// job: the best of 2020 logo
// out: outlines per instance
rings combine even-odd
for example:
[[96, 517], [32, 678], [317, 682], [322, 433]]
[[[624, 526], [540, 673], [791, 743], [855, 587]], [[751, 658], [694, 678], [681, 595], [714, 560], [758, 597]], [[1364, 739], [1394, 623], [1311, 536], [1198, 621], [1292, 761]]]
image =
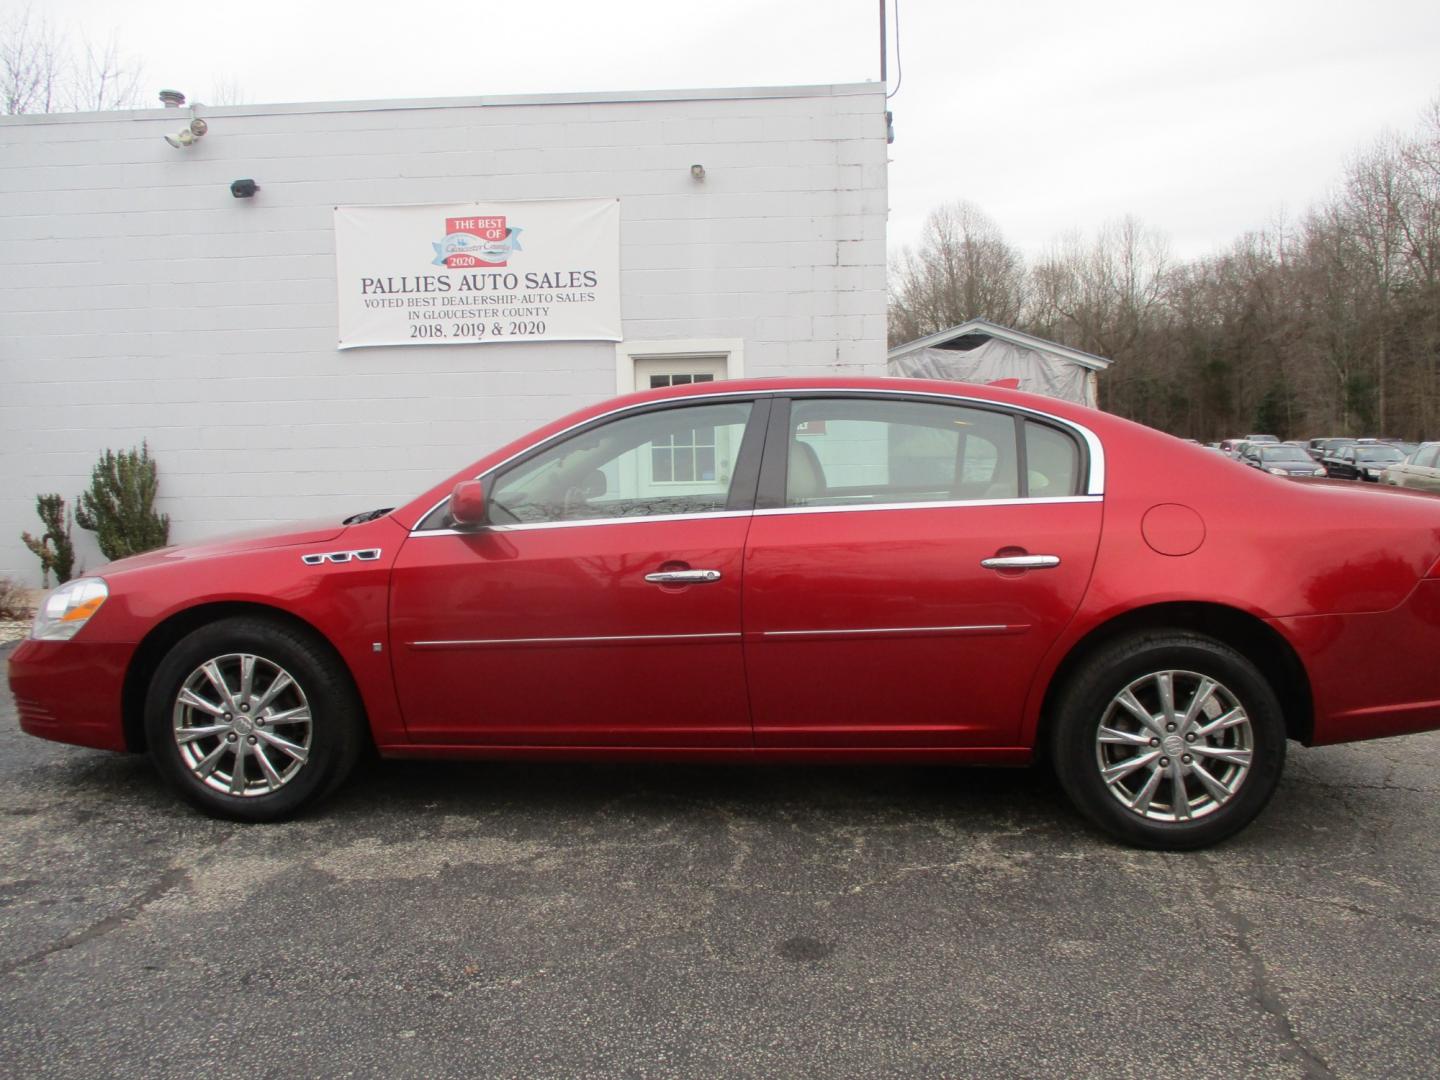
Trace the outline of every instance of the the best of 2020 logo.
[[522, 229], [508, 227], [505, 216], [446, 218], [444, 238], [439, 242], [432, 242], [435, 254], [433, 265], [443, 265], [451, 269], [480, 267], [505, 267], [512, 252], [522, 250], [518, 240]]

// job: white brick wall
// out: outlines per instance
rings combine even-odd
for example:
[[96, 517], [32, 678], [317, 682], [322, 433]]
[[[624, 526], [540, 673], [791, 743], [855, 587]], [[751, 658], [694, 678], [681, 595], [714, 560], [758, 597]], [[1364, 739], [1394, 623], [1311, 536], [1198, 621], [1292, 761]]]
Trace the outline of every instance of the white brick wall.
[[[336, 350], [333, 205], [620, 197], [622, 304], [626, 339], [741, 339], [747, 374], [884, 373], [886, 175], [882, 87], [856, 86], [203, 109], [211, 133], [183, 152], [161, 140], [190, 114], [171, 110], [0, 119], [0, 573], [38, 584], [38, 563], [18, 540], [21, 530], [38, 531], [35, 494], [57, 490], [73, 503], [101, 450], [148, 442], [161, 470], [161, 508], [172, 516], [172, 539], [182, 542], [249, 525], [347, 513], [404, 500], [482, 453], [567, 410], [614, 393], [615, 353], [612, 343], [521, 343]], [[263, 189], [253, 201], [232, 199], [228, 184], [252, 176]], [[84, 563], [102, 562], [89, 534], [75, 530]], [[689, 176], [695, 162], [707, 168], [703, 184]]]

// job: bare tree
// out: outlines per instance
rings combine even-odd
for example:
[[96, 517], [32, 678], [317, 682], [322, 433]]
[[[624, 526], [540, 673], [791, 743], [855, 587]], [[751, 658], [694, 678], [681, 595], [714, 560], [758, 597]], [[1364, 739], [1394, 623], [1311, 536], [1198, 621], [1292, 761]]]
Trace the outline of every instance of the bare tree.
[[238, 76], [233, 73], [228, 74], [217, 74], [212, 84], [212, 88], [206, 100], [208, 104], [216, 106], [227, 106], [248, 104], [248, 96]]
[[0, 15], [0, 105], [6, 115], [51, 111], [57, 107], [61, 88], [63, 63], [61, 52], [54, 29], [47, 19], [34, 16], [30, 6]]
[[140, 64], [122, 55], [114, 33], [100, 46], [81, 35], [76, 46], [66, 41], [47, 18], [35, 15], [29, 5], [0, 14], [0, 104], [6, 114], [90, 111], [135, 107], [139, 102]]
[[138, 64], [121, 56], [117, 39], [113, 33], [101, 47], [83, 38], [72, 78], [71, 103], [75, 111], [99, 111], [137, 107], [140, 103], [139, 87], [142, 70]]
[[1049, 332], [1083, 349], [1113, 358], [1132, 352], [1161, 309], [1171, 265], [1166, 239], [1131, 216], [1105, 225], [1092, 242], [1072, 233], [1035, 267], [1035, 322], [1046, 327]]
[[891, 266], [891, 337], [896, 343], [921, 337], [980, 316], [1006, 326], [1018, 322], [1026, 299], [1027, 275], [1023, 257], [1004, 238], [995, 222], [972, 204], [961, 201], [941, 206], [928, 215], [917, 249], [904, 248]]

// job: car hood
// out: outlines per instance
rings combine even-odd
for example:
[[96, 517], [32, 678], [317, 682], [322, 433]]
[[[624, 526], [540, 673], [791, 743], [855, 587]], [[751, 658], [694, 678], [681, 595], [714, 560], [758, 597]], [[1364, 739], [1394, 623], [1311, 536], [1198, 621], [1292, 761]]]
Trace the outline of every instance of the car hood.
[[97, 569], [94, 573], [101, 576], [132, 571], [178, 561], [204, 559], [250, 551], [326, 542], [340, 535], [346, 527], [333, 519], [326, 519], [234, 533], [196, 544], [172, 546], [115, 561]]

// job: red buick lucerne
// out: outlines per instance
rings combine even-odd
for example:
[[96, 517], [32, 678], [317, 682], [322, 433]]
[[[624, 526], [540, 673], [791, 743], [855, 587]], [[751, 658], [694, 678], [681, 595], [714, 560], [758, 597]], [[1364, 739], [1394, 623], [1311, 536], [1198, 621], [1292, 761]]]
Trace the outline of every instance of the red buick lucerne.
[[149, 752], [169, 784], [204, 811], [244, 820], [281, 819], [341, 784], [366, 742], [384, 756], [826, 762], [940, 762], [1015, 765], [1048, 758], [1074, 804], [1099, 827], [1130, 844], [1179, 849], [1215, 843], [1255, 818], [1276, 788], [1289, 738], [1312, 746], [1440, 728], [1440, 680], [1431, 661], [1440, 638], [1440, 502], [1429, 496], [1292, 481], [1245, 468], [1167, 435], [1084, 407], [1003, 389], [915, 380], [813, 378], [699, 384], [637, 394], [583, 409], [497, 451], [399, 508], [163, 550], [116, 562], [52, 592], [8, 668], [24, 731], [88, 747]]

